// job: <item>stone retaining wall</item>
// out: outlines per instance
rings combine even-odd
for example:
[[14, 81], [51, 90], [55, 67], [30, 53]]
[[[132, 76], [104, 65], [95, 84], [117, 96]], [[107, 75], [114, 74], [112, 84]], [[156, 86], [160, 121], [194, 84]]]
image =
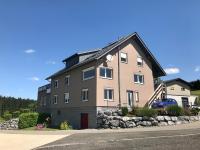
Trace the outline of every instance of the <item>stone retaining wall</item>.
[[97, 127], [106, 129], [109, 128], [113, 129], [116, 128], [129, 128], [140, 127], [161, 126], [176, 125], [180, 124], [184, 124], [196, 121], [200, 121], [200, 116], [177, 116], [179, 117], [173, 116], [174, 117], [169, 116], [165, 116], [149, 117], [126, 117], [120, 116], [118, 115], [122, 113], [120, 112], [112, 112], [108, 111], [102, 112], [99, 111], [97, 115]]
[[8, 130], [11, 130], [18, 129], [18, 125], [19, 119], [17, 118], [15, 119], [11, 119], [11, 120], [0, 123], [0, 130], [2, 129], [6, 130], [4, 129]]

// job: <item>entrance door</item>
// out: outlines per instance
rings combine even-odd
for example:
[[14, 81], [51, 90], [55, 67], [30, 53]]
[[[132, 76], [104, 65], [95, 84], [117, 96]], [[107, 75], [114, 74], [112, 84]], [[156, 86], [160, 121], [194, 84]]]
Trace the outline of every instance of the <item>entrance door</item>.
[[87, 129], [88, 127], [88, 113], [81, 113], [81, 129]]
[[183, 108], [188, 108], [189, 106], [189, 101], [187, 97], [182, 97], [182, 104]]
[[128, 89], [127, 94], [127, 101], [128, 107], [133, 107], [133, 91], [129, 91]]

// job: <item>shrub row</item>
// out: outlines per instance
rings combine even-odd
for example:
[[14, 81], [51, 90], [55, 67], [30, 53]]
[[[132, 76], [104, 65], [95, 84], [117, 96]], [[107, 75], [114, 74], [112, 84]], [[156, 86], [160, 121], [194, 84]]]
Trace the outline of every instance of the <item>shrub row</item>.
[[19, 117], [19, 124], [18, 125], [20, 129], [32, 127], [36, 126], [39, 114], [34, 112], [35, 113], [22, 113]]
[[[130, 112], [128, 113], [127, 114], [128, 108], [127, 111], [126, 110], [125, 108], [122, 109], [122, 114], [122, 115], [126, 116], [124, 115], [135, 115], [141, 117], [145, 116], [150, 117], [154, 117], [158, 115], [163, 115], [176, 116], [180, 116], [184, 115], [189, 116], [194, 115], [198, 115], [198, 114], [200, 110], [198, 108], [188, 109], [184, 109], [181, 107], [174, 105], [172, 106], [170, 106], [165, 109], [151, 109], [146, 107], [142, 108], [132, 108], [134, 109]], [[125, 112], [127, 113], [123, 113], [124, 112]]]

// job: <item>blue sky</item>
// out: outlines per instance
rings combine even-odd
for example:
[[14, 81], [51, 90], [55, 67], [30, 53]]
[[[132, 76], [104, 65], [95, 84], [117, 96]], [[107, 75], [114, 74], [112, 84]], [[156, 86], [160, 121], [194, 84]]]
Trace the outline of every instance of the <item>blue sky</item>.
[[2, 95], [36, 99], [37, 95], [37, 87], [47, 83], [44, 79], [51, 74], [64, 66], [61, 60], [77, 51], [79, 51], [96, 48], [100, 48], [117, 39], [118, 37], [126, 35], [136, 31], [142, 38], [163, 67], [170, 74], [164, 79], [169, 79], [179, 77], [189, 81], [194, 80], [200, 77], [200, 21], [200, 1], [196, 0], [189, 1], [187, 0], [169, 0], [165, 1], [155, 0], [150, 1], [148, 0], [83, 0], [23, 0], [0, 0], [0, 93]]

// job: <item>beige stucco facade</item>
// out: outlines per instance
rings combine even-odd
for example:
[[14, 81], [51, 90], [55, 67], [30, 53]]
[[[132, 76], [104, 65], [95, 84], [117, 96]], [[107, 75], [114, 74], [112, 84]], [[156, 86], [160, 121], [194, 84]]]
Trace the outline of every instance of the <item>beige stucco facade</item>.
[[[139, 44], [132, 37], [113, 49], [100, 58], [93, 61], [90, 61], [73, 69], [71, 69], [58, 75], [51, 77], [51, 95], [49, 101], [49, 112], [52, 116], [52, 123], [57, 126], [62, 121], [67, 120], [76, 128], [80, 128], [81, 113], [85, 113], [88, 114], [89, 122], [88, 128], [94, 128], [96, 125], [96, 115], [101, 108], [103, 109], [116, 108], [129, 106], [127, 96], [127, 91], [132, 92], [133, 94], [133, 107], [143, 107], [148, 101], [150, 97], [154, 91], [154, 75], [152, 61], [153, 60], [148, 57], [152, 57], [151, 54], [147, 56]], [[94, 67], [95, 72], [95, 76], [92, 78], [87, 80], [83, 80], [83, 70], [91, 67]], [[103, 67], [112, 68], [112, 79], [104, 78], [100, 76], [100, 68]], [[104, 100], [104, 89], [108, 89], [113, 89], [113, 100]], [[134, 74], [143, 75], [144, 81], [142, 84], [134, 82]], [[88, 89], [88, 101], [82, 101], [81, 96], [82, 89]], [[126, 53], [128, 62], [121, 62], [121, 53]], [[64, 97], [64, 93], [69, 93], [69, 102], [65, 104]], [[137, 61], [139, 56], [143, 62], [143, 66], [138, 66]], [[69, 85], [65, 85], [65, 77], [69, 75]], [[53, 103], [54, 98], [55, 94], [58, 97], [57, 104]], [[112, 55], [112, 60], [108, 61], [106, 56]], [[58, 81], [58, 88], [54, 87], [54, 81]], [[162, 68], [158, 65], [157, 66], [158, 68]], [[137, 102], [136, 99], [136, 92], [137, 94]]]
[[[127, 106], [127, 90], [140, 93], [139, 94], [139, 100], [138, 102], [134, 101], [134, 106], [143, 107], [147, 102], [154, 90], [154, 86], [151, 62], [149, 62], [142, 52], [140, 48], [137, 44], [137, 43], [132, 40], [130, 40], [125, 43], [118, 49], [116, 49], [110, 53], [113, 57], [113, 61], [106, 61], [105, 57], [101, 59], [98, 63], [97, 74], [97, 93], [96, 97], [97, 101], [97, 106], [115, 106], [115, 107], [119, 106], [119, 89], [120, 89], [121, 102], [121, 106]], [[113, 79], [105, 79], [100, 76], [99, 75], [99, 68], [103, 66], [105, 67], [112, 68], [113, 70]], [[114, 90], [114, 97], [113, 101], [108, 101], [104, 100], [104, 89], [106, 88], [110, 88]], [[144, 84], [140, 84], [134, 83], [134, 74], [139, 74], [144, 75]], [[120, 58], [119, 56], [121, 52], [126, 53], [128, 57], [128, 61], [127, 63], [123, 63], [119, 60]], [[138, 66], [137, 63], [137, 57], [140, 56], [143, 58], [143, 66]], [[118, 78], [120, 81], [120, 88], [118, 82]], [[119, 67], [118, 64], [118, 60], [119, 62]], [[118, 75], [118, 71], [119, 69], [119, 73]]]

